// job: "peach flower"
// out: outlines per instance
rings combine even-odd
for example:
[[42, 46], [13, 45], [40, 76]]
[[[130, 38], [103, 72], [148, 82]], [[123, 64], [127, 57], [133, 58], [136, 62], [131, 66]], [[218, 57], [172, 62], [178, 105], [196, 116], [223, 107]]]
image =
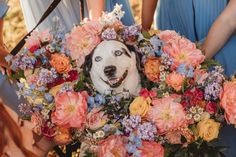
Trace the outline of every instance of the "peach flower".
[[103, 126], [107, 123], [108, 119], [104, 112], [103, 110], [102, 112], [102, 107], [97, 107], [99, 108], [94, 108], [88, 113], [87, 118], [87, 125], [89, 129], [95, 130]]
[[115, 135], [112, 135], [110, 136], [106, 139], [100, 142], [99, 144], [98, 153], [98, 157], [124, 157], [126, 156], [126, 152], [125, 143], [123, 137]]
[[196, 84], [200, 84], [204, 83], [204, 81], [208, 76], [208, 74], [206, 70], [204, 69], [196, 69], [194, 72], [194, 82], [198, 83]]
[[165, 42], [169, 42], [177, 38], [181, 38], [181, 36], [177, 33], [175, 31], [169, 30], [164, 30], [166, 31], [162, 31], [158, 34], [160, 39], [164, 41]]
[[166, 44], [163, 48], [163, 51], [168, 54], [169, 54], [173, 61], [172, 69], [174, 69], [178, 68], [180, 64], [186, 64], [184, 65], [195, 67], [199, 65], [204, 61], [205, 57], [200, 50], [196, 48], [196, 45], [189, 40], [185, 38], [178, 38], [176, 39], [171, 41], [167, 43]]
[[50, 30], [48, 29], [44, 31], [39, 34], [39, 39], [40, 37], [41, 42], [48, 42], [52, 40], [53, 38], [54, 37], [50, 34]]
[[63, 54], [54, 53], [56, 54], [52, 54], [51, 57], [50, 63], [53, 68], [55, 68], [55, 70], [59, 73], [66, 73], [70, 71], [71, 67], [69, 57], [68, 57]]
[[186, 121], [186, 114], [182, 105], [175, 100], [176, 99], [171, 97], [171, 96], [160, 99], [157, 99], [152, 101], [153, 106], [152, 106], [147, 115], [147, 119], [155, 123], [155, 124], [158, 129], [159, 133], [163, 133], [174, 130], [178, 129], [179, 127], [184, 125]]
[[169, 74], [166, 79], [166, 83], [177, 91], [180, 91], [183, 85], [185, 77], [180, 74], [175, 72], [173, 72]]
[[148, 79], [154, 82], [158, 82], [159, 80], [160, 69], [159, 68], [161, 65], [161, 63], [159, 59], [155, 57], [149, 57], [146, 62], [144, 66], [144, 72]]
[[90, 34], [99, 35], [100, 34], [103, 28], [103, 25], [98, 21], [88, 21], [87, 23], [82, 26], [85, 30], [86, 31], [92, 33]]
[[220, 103], [221, 107], [225, 110], [225, 117], [228, 123], [230, 124], [234, 124], [236, 128], [236, 81], [231, 81], [233, 82], [225, 82], [223, 86], [223, 90], [220, 95]]
[[70, 135], [70, 130], [68, 128], [58, 127], [56, 131], [58, 133], [54, 136], [53, 141], [58, 145], [64, 145], [69, 144], [72, 140], [71, 133]]
[[142, 146], [138, 148], [141, 152], [141, 153], [140, 157], [164, 157], [164, 149], [161, 144], [151, 141], [142, 141]]
[[69, 127], [80, 128], [85, 124], [87, 112], [87, 104], [85, 96], [81, 93], [73, 92], [63, 92], [65, 93], [60, 93], [56, 95], [55, 100], [55, 110], [52, 114], [52, 122], [59, 126], [68, 128]]
[[169, 132], [165, 135], [165, 137], [168, 141], [169, 143], [174, 144], [185, 144], [181, 142], [181, 138], [182, 136], [185, 137], [185, 138], [189, 144], [191, 142], [194, 140], [194, 136], [191, 130], [187, 128], [182, 128], [180, 129], [175, 131]]
[[79, 60], [84, 61], [84, 57], [89, 54], [90, 54], [93, 49], [100, 43], [100, 39], [98, 35], [89, 32], [85, 30], [86, 29], [81, 26], [79, 26], [73, 28], [70, 34], [67, 34], [66, 38], [67, 40], [66, 44], [67, 48], [71, 51], [71, 54], [72, 60], [81, 59]]

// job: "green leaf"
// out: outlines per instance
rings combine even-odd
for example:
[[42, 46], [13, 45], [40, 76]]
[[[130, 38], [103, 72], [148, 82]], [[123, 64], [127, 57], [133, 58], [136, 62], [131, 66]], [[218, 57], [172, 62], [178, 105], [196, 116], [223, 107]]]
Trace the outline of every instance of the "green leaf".
[[144, 37], [145, 38], [150, 39], [151, 37], [151, 36], [148, 31], [143, 31], [142, 34]]

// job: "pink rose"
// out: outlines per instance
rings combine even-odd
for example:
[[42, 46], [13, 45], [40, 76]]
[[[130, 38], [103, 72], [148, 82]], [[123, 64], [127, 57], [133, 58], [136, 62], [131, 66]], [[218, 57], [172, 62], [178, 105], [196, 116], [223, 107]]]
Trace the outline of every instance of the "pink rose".
[[86, 98], [82, 93], [72, 92], [63, 92], [65, 93], [60, 93], [56, 95], [55, 100], [55, 110], [52, 114], [52, 122], [56, 124], [57, 125], [68, 128], [70, 127], [79, 128], [83, 127], [86, 121], [87, 109], [87, 105]]
[[164, 157], [164, 149], [161, 144], [151, 141], [142, 141], [142, 146], [138, 148], [141, 152], [141, 153], [140, 157]]
[[212, 114], [216, 113], [217, 109], [217, 104], [213, 102], [208, 102], [205, 107], [205, 109], [208, 113]]
[[34, 36], [33, 35], [29, 36], [26, 40], [26, 43], [25, 44], [26, 48], [30, 49], [32, 53], [40, 47], [41, 43], [39, 38], [37, 37], [39, 36]]
[[185, 77], [180, 74], [175, 72], [173, 72], [169, 74], [166, 79], [166, 83], [177, 91], [180, 91], [183, 85]]
[[159, 34], [160, 39], [164, 41], [165, 42], [171, 42], [169, 41], [173, 40], [177, 38], [180, 38], [179, 33], [178, 35], [175, 31], [169, 30], [164, 30], [166, 31], [161, 31]]
[[88, 113], [87, 118], [87, 125], [89, 128], [90, 129], [95, 130], [105, 125], [108, 120], [107, 116], [106, 116], [102, 110], [102, 107], [98, 107], [100, 108], [94, 108]]
[[225, 82], [223, 86], [223, 90], [220, 95], [220, 103], [221, 107], [225, 110], [225, 117], [228, 123], [230, 124], [234, 124], [236, 128], [236, 83], [235, 81], [233, 82]]
[[163, 51], [168, 54], [169, 54], [173, 61], [172, 69], [174, 70], [179, 67], [180, 64], [184, 64], [188, 66], [195, 67], [199, 65], [204, 61], [205, 57], [200, 50], [196, 48], [196, 45], [189, 40], [185, 38], [177, 38], [175, 39], [170, 41], [163, 47]]
[[147, 119], [151, 121], [155, 124], [158, 129], [158, 132], [161, 134], [170, 131], [178, 129], [179, 127], [184, 125], [186, 122], [186, 114], [183, 107], [180, 103], [179, 103], [174, 100], [176, 99], [171, 96], [160, 99], [157, 99], [152, 101], [153, 106], [152, 106], [148, 112], [147, 117]]
[[92, 50], [100, 43], [100, 39], [98, 35], [89, 32], [84, 29], [84, 27], [80, 26], [73, 28], [70, 34], [67, 34], [66, 38], [67, 40], [67, 47], [71, 52], [71, 56], [72, 60], [80, 59], [81, 62], [84, 62], [84, 57], [91, 53]]
[[110, 136], [106, 139], [100, 142], [99, 144], [98, 153], [98, 157], [125, 157], [126, 155], [126, 151], [124, 139], [123, 137], [115, 135], [112, 135]]

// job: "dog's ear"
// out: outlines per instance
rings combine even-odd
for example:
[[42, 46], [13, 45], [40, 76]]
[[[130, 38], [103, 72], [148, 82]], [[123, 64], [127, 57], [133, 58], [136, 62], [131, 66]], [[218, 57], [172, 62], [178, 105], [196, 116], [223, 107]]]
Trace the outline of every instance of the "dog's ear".
[[91, 68], [92, 68], [92, 61], [93, 53], [89, 54], [87, 57], [86, 55], [85, 62], [83, 65], [83, 71], [85, 76], [88, 77], [89, 77]]
[[136, 65], [139, 72], [142, 72], [141, 59], [142, 58], [140, 53], [137, 52], [135, 47], [132, 45], [127, 45], [126, 43], [126, 45], [130, 52], [131, 52], [135, 53], [136, 61]]

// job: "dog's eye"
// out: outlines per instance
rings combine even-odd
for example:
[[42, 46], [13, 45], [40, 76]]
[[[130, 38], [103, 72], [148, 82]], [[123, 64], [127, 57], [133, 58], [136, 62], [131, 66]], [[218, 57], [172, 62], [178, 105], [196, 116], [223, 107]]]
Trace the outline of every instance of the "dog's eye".
[[122, 51], [118, 50], [117, 49], [114, 53], [115, 56], [120, 56], [124, 53]]
[[95, 59], [96, 62], [100, 62], [102, 59], [102, 57], [98, 56], [96, 56]]

